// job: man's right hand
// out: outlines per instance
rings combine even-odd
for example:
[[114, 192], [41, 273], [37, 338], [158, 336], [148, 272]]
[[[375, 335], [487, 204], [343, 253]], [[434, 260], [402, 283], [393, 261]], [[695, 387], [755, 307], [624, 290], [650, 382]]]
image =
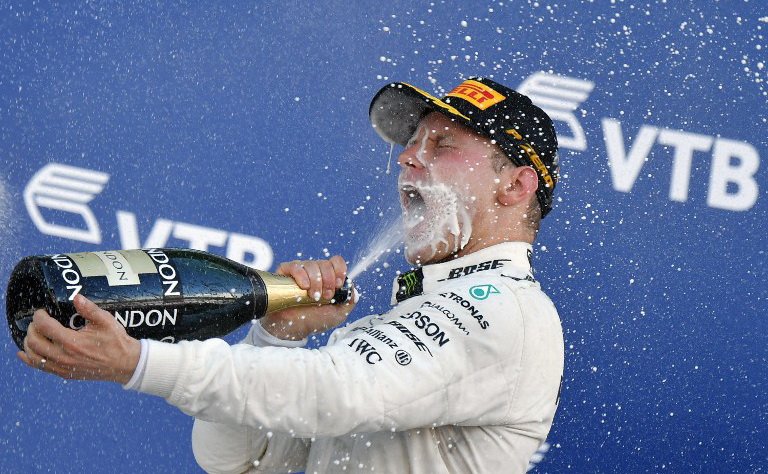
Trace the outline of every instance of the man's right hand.
[[[350, 300], [342, 304], [292, 307], [266, 315], [261, 321], [262, 327], [273, 336], [287, 340], [301, 340], [313, 333], [322, 332], [343, 323], [356, 304], [356, 298], [354, 294]], [[292, 277], [300, 288], [305, 289], [310, 297], [316, 300], [332, 298], [336, 290], [342, 286], [346, 277], [347, 265], [343, 258], [337, 255], [332, 257], [328, 260], [293, 261], [280, 264], [276, 273]]]

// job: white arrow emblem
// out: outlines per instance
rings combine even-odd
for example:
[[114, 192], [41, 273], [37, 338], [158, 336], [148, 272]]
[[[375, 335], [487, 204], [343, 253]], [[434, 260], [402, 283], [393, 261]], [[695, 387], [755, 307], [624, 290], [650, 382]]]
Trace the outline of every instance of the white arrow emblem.
[[594, 83], [590, 81], [569, 77], [550, 74], [543, 72], [537, 72], [530, 76], [521, 83], [518, 89], [521, 93], [530, 97], [534, 104], [542, 108], [550, 117], [553, 121], [557, 120], [565, 123], [570, 131], [570, 136], [563, 134], [558, 130], [558, 142], [561, 147], [581, 151], [585, 150], [587, 146], [585, 133], [574, 112], [589, 96], [594, 87]]
[[[96, 171], [54, 163], [45, 166], [34, 175], [24, 190], [24, 202], [31, 219], [40, 232], [49, 235], [79, 240], [84, 242], [97, 244], [101, 243], [101, 235], [100, 228], [92, 211], [87, 205], [98, 194], [102, 191], [109, 178], [108, 174]], [[75, 227], [49, 222], [42, 215], [41, 208], [45, 208], [80, 215], [84, 222], [85, 228]]]

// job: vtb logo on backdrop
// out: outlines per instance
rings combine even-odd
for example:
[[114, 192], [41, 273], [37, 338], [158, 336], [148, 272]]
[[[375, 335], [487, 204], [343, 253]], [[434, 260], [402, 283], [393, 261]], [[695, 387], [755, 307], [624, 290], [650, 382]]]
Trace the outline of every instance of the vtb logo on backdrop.
[[[668, 196], [671, 201], [684, 202], [688, 199], [693, 163], [696, 153], [708, 152], [711, 156], [710, 176], [707, 185], [707, 206], [732, 211], [747, 211], [753, 207], [759, 196], [759, 188], [755, 175], [759, 168], [760, 159], [757, 149], [747, 142], [642, 124], [635, 139], [626, 145], [621, 121], [606, 117], [601, 120], [601, 124], [613, 189], [625, 193], [631, 192], [634, 185], [656, 144], [673, 149], [672, 166]], [[584, 152], [587, 148], [586, 135], [575, 113], [588, 98], [595, 85], [591, 81], [539, 72], [525, 79], [517, 89], [529, 96], [533, 102], [547, 112], [554, 121], [562, 123], [566, 126], [557, 128], [560, 147]]]
[[[51, 163], [39, 170], [28, 183], [24, 191], [24, 202], [31, 219], [41, 233], [99, 245], [102, 241], [101, 228], [93, 212], [88, 205], [103, 190], [109, 179], [109, 175], [102, 172], [55, 163]], [[135, 213], [119, 210], [115, 213], [122, 249], [164, 247], [171, 237], [189, 242], [187, 247], [205, 251], [212, 247], [226, 247], [226, 257], [260, 270], [268, 270], [273, 262], [273, 250], [267, 242], [257, 237], [181, 222], [176, 222], [161, 218], [157, 218], [145, 241], [141, 244]]]

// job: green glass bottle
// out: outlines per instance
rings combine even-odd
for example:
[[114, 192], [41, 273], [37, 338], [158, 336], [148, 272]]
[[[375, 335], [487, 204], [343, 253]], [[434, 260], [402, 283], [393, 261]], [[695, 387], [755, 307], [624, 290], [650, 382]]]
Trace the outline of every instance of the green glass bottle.
[[181, 340], [202, 339], [226, 335], [245, 323], [289, 306], [344, 303], [352, 296], [353, 290], [348, 280], [330, 300], [315, 301], [289, 277], [256, 270], [223, 257], [192, 249], [152, 249], [91, 252], [26, 257], [17, 264], [10, 277], [6, 297], [7, 320], [15, 343], [21, 348], [34, 312], [37, 308], [44, 308], [65, 327], [76, 329], [82, 328], [86, 321], [74, 310], [73, 299], [78, 294], [82, 294], [113, 315], [126, 329], [130, 336], [174, 342]]

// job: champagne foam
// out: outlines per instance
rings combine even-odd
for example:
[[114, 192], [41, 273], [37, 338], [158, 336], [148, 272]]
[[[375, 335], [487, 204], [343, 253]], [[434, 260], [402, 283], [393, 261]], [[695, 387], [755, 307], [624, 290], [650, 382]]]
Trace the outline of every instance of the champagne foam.
[[[442, 183], [427, 185], [418, 185], [417, 188], [425, 203], [423, 207], [407, 217], [405, 221], [404, 240], [407, 248], [420, 251], [424, 258], [430, 258], [437, 253], [441, 244], [452, 253], [456, 253], [466, 245], [472, 232], [472, 223], [470, 214], [463, 203], [465, 200], [454, 189]], [[451, 248], [449, 241], [449, 235], [454, 236], [454, 242]], [[429, 254], [422, 253], [428, 248]]]
[[[468, 200], [462, 193], [445, 183], [436, 181], [430, 172], [424, 181], [405, 183], [399, 180], [400, 190], [406, 184], [415, 186], [424, 202], [416, 209], [404, 209], [406, 216], [404, 220], [404, 237], [406, 250], [419, 251], [422, 259], [429, 259], [437, 253], [441, 244], [453, 254], [466, 246], [472, 233], [472, 220], [466, 204]], [[413, 137], [423, 134], [415, 158], [424, 169], [431, 169], [431, 163], [426, 158], [427, 153], [426, 148], [430, 133], [423, 124], [419, 124]], [[451, 249], [448, 238], [449, 234], [454, 237], [454, 245]], [[422, 254], [428, 247], [430, 254]]]
[[364, 272], [384, 254], [396, 250], [402, 243], [403, 233], [402, 216], [398, 213], [397, 215], [386, 220], [380, 225], [366, 247], [356, 260], [357, 262], [348, 273], [348, 278], [353, 281], [359, 275]]

